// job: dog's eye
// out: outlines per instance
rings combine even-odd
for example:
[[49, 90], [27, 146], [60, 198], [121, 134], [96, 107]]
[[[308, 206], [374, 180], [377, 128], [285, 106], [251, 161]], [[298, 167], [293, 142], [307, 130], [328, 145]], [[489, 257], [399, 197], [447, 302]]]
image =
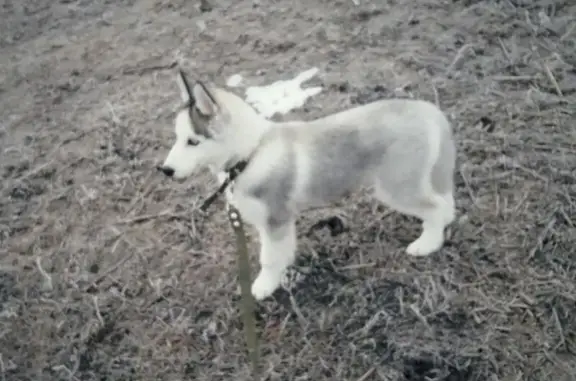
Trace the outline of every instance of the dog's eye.
[[192, 139], [191, 138], [187, 140], [187, 145], [192, 146], [197, 146], [200, 142], [198, 140]]

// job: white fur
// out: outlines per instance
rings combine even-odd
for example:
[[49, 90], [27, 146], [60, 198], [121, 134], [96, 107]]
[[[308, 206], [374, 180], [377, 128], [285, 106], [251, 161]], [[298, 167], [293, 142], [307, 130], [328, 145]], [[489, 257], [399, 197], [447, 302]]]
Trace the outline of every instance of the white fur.
[[[199, 91], [194, 91], [195, 102], [213, 114], [208, 127], [214, 136], [207, 138], [198, 135], [187, 110], [180, 112], [175, 121], [176, 141], [162, 166], [173, 169], [175, 178], [185, 178], [202, 167], [212, 168], [222, 182], [225, 165], [249, 158], [249, 165], [235, 181], [233, 193], [227, 192], [226, 199], [237, 208], [245, 221], [255, 227], [260, 237], [260, 272], [252, 287], [253, 296], [259, 300], [271, 295], [279, 285], [284, 272], [294, 261], [297, 245], [295, 223], [298, 213], [310, 207], [329, 203], [340, 194], [362, 186], [372, 187], [376, 198], [398, 212], [422, 219], [422, 234], [405, 249], [409, 255], [425, 256], [440, 249], [444, 242], [444, 228], [453, 221], [455, 214], [452, 178], [455, 163], [455, 151], [450, 124], [440, 110], [431, 103], [411, 100], [385, 100], [354, 108], [316, 120], [276, 123], [265, 119], [239, 97], [221, 89], [210, 89], [211, 98]], [[189, 138], [200, 140], [198, 146], [187, 146]], [[338, 168], [348, 171], [340, 176], [333, 175]], [[335, 184], [341, 184], [351, 189], [336, 189]], [[282, 183], [288, 185], [286, 192], [279, 187]], [[341, 155], [334, 151], [340, 149], [327, 146], [342, 147]], [[213, 97], [218, 105], [209, 104]]]

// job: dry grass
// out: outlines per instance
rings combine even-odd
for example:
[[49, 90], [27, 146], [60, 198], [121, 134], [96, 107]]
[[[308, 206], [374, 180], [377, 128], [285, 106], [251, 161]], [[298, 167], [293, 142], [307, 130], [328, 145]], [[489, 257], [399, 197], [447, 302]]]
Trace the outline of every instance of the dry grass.
[[[248, 380], [249, 370], [239, 316], [233, 238], [220, 203], [208, 220], [198, 217], [194, 210], [215, 184], [206, 176], [181, 184], [167, 182], [153, 170], [171, 143], [171, 117], [178, 94], [171, 69], [180, 58], [188, 70], [219, 80], [235, 72], [251, 75], [261, 69], [260, 84], [318, 65], [325, 91], [292, 117], [311, 118], [381, 97], [411, 96], [438, 101], [454, 120], [459, 150], [457, 191], [458, 221], [451, 227], [446, 248], [427, 259], [409, 258], [402, 249], [419, 234], [417, 222], [377, 206], [361, 192], [347, 207], [304, 216], [300, 222], [300, 256], [288, 287], [259, 306], [258, 320], [263, 340], [263, 362], [268, 380], [503, 380], [572, 380], [576, 378], [576, 138], [576, 20], [576, 7], [567, 0], [545, 1], [413, 1], [410, 8], [395, 2], [361, 1], [358, 7], [348, 0], [272, 1], [267, 8], [246, 0], [233, 2], [210, 0], [213, 11], [200, 13], [195, 2], [152, 0], [109, 2], [68, 1], [59, 3], [40, 1], [8, 2], [0, 11], [0, 134], [2, 147], [0, 217], [0, 380]], [[308, 230], [318, 219], [345, 212], [347, 230], [335, 237]]]

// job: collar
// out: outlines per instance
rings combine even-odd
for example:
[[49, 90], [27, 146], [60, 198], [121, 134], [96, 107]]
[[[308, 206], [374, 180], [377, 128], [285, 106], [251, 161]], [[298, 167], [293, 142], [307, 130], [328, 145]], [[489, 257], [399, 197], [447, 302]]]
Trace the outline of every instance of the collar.
[[216, 199], [219, 195], [223, 193], [226, 189], [244, 170], [248, 164], [248, 160], [241, 160], [234, 165], [225, 170], [227, 177], [225, 181], [221, 185], [216, 192], [206, 199], [200, 207], [201, 212], [205, 212], [208, 208]]

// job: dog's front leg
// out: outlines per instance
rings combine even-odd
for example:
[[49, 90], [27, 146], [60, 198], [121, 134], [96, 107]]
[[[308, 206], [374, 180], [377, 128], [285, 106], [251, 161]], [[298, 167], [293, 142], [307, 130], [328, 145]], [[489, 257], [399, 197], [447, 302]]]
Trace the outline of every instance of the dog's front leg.
[[296, 249], [296, 233], [295, 222], [291, 220], [277, 224], [268, 224], [264, 227], [258, 229], [260, 237], [261, 248], [260, 253], [260, 261], [261, 269], [252, 286], [252, 293], [257, 300], [261, 300], [271, 295], [280, 285], [283, 276], [287, 268], [294, 262]]
[[260, 255], [259, 255], [261, 270], [252, 285], [252, 293], [256, 300], [261, 300], [269, 296], [279, 287], [286, 268], [294, 262], [296, 249], [296, 229], [294, 217], [284, 208], [277, 205], [271, 208], [263, 200], [246, 194], [241, 187], [233, 192], [230, 203], [238, 209], [245, 222], [253, 226], [259, 232], [260, 248]]

